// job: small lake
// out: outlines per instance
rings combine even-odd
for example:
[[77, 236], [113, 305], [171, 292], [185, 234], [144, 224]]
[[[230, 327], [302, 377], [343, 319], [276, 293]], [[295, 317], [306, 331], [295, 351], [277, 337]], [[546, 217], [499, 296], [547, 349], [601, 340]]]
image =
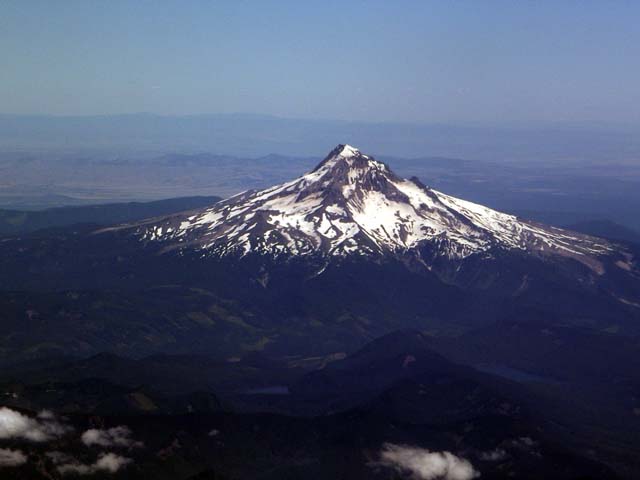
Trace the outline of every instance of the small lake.
[[482, 372], [491, 374], [512, 380], [521, 383], [529, 383], [533, 382], [542, 383], [559, 383], [556, 379], [526, 372], [503, 365], [491, 364], [478, 364], [473, 367]]
[[252, 395], [287, 395], [290, 393], [287, 386], [268, 386], [270, 387], [265, 387], [250, 389], [242, 393]]

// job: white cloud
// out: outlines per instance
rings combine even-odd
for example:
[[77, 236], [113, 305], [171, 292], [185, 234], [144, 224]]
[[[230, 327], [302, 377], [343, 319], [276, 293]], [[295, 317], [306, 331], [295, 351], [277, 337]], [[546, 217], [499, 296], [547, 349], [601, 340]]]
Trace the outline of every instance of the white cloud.
[[19, 412], [6, 407], [0, 407], [0, 439], [20, 438], [35, 442], [42, 442], [58, 438], [73, 429], [67, 425], [65, 425], [58, 421], [54, 414], [49, 411], [43, 411], [35, 418], [30, 417]]
[[473, 467], [470, 462], [447, 451], [439, 452], [432, 452], [422, 448], [385, 443], [380, 453], [380, 460], [374, 464], [392, 468], [400, 473], [408, 475], [415, 480], [470, 480], [481, 475]]
[[27, 462], [27, 456], [20, 450], [16, 450], [0, 448], [0, 467], [9, 467], [18, 466], [23, 464]]
[[101, 455], [95, 464], [95, 468], [98, 470], [114, 473], [121, 469], [123, 467], [131, 463], [132, 461], [131, 459], [124, 457], [111, 453]]
[[83, 475], [89, 475], [99, 472], [112, 473], [116, 473], [122, 468], [132, 463], [131, 459], [112, 453], [102, 453], [98, 458], [94, 464], [83, 464], [76, 461], [69, 463], [62, 464], [57, 467], [58, 472], [62, 475], [70, 474]]
[[105, 447], [125, 447], [130, 448], [143, 446], [142, 442], [135, 441], [131, 438], [132, 432], [127, 426], [119, 426], [108, 429], [90, 429], [84, 432], [81, 437], [81, 441], [87, 446], [95, 445]]
[[37, 419], [38, 418], [42, 420], [48, 420], [52, 421], [56, 419], [56, 416], [52, 411], [44, 409], [45, 410], [41, 410], [37, 415]]
[[536, 446], [537, 444], [538, 443], [531, 438], [529, 437], [519, 437], [521, 438], [517, 439], [512, 442], [514, 445], [523, 447], [527, 448], [531, 448]]

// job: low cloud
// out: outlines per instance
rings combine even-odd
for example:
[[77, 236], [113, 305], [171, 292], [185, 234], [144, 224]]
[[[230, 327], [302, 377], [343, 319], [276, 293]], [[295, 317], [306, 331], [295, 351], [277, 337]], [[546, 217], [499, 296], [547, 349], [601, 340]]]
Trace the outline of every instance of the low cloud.
[[46, 410], [39, 413], [37, 417], [31, 417], [6, 407], [0, 407], [0, 439], [23, 439], [35, 442], [43, 442], [55, 439], [60, 437], [72, 430], [71, 427], [60, 422], [52, 412]]
[[133, 462], [131, 459], [112, 453], [102, 453], [93, 464], [84, 464], [76, 461], [72, 461], [69, 463], [64, 463], [57, 466], [58, 472], [62, 475], [72, 474], [77, 475], [88, 475], [100, 472], [107, 473], [115, 473]]
[[87, 446], [118, 447], [131, 448], [142, 447], [144, 443], [132, 440], [132, 431], [126, 426], [118, 426], [108, 429], [90, 429], [84, 432], [81, 437], [81, 441]]
[[517, 449], [528, 452], [528, 454], [540, 457], [542, 456], [540, 452], [538, 447], [539, 443], [530, 437], [520, 437], [511, 441], [511, 445]]
[[480, 459], [484, 461], [495, 462], [503, 460], [507, 457], [507, 453], [504, 449], [500, 448], [495, 449], [490, 451], [482, 452], [480, 455]]
[[529, 437], [520, 437], [520, 438], [513, 440], [512, 443], [513, 445], [524, 448], [533, 448], [537, 446], [537, 442], [531, 438]]
[[45, 454], [54, 464], [54, 465], [58, 465], [66, 463], [70, 463], [74, 461], [74, 458], [70, 455], [63, 452], [57, 451], [52, 451]]
[[391, 468], [413, 480], [470, 480], [481, 475], [473, 467], [470, 462], [447, 451], [439, 452], [432, 452], [422, 448], [385, 443], [380, 453], [380, 460], [373, 465]]
[[13, 467], [25, 464], [27, 461], [27, 456], [20, 450], [16, 450], [0, 448], [0, 467]]

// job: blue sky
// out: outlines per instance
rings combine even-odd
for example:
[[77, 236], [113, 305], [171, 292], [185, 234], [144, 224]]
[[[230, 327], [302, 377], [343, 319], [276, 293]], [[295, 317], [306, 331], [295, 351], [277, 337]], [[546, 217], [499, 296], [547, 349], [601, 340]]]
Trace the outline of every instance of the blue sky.
[[387, 1], [116, 1], [15, 1], [0, 3], [0, 109], [1, 113], [58, 114], [108, 114], [134, 112], [185, 114], [242, 112], [304, 118], [461, 124], [522, 125], [564, 122], [640, 124], [640, 1]]

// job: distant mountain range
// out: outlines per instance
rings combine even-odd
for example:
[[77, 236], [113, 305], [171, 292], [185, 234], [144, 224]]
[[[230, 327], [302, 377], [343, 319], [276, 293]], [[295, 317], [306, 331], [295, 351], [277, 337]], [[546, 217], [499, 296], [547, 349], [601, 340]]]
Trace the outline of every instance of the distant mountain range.
[[[594, 124], [533, 126], [525, 127], [392, 123], [374, 123], [332, 120], [295, 119], [253, 114], [222, 114], [179, 116], [167, 116], [142, 113], [125, 115], [83, 116], [0, 115], [0, 148], [7, 151], [37, 151], [43, 149], [50, 151], [121, 152], [155, 152], [180, 151], [190, 153], [207, 151], [236, 156], [262, 156], [272, 153], [297, 156], [316, 156], [331, 147], [335, 138], [343, 138], [349, 143], [363, 146], [379, 155], [402, 157], [418, 157], [426, 155], [494, 161], [565, 161], [569, 159], [607, 162], [637, 158], [640, 149], [637, 132], [630, 128]], [[618, 159], [619, 152], [625, 152], [626, 158]]]

